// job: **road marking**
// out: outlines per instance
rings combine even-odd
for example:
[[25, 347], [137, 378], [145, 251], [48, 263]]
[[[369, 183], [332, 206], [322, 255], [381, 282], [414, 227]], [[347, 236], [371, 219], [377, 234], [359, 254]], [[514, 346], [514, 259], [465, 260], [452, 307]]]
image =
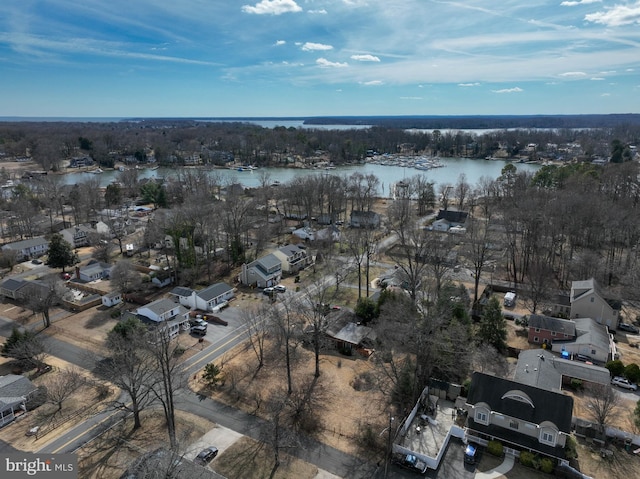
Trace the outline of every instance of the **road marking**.
[[9, 308], [4, 310], [3, 312], [7, 312], [12, 310], [18, 307], [14, 305], [15, 306], [13, 306]]

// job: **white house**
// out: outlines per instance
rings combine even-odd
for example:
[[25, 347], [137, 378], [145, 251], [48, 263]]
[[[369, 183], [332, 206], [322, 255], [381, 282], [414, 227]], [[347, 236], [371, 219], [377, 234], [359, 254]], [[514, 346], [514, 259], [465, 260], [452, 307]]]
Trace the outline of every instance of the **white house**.
[[91, 260], [88, 264], [84, 266], [77, 269], [77, 275], [78, 279], [88, 282], [95, 281], [102, 279], [109, 279], [113, 265], [108, 265], [110, 264], [100, 262], [96, 260]]
[[209, 286], [199, 291], [184, 287], [176, 287], [169, 293], [177, 298], [181, 305], [191, 309], [196, 309], [204, 311], [213, 311], [216, 306], [231, 300], [234, 296], [234, 289], [225, 283], [220, 282]]
[[6, 244], [2, 246], [2, 250], [7, 251], [15, 251], [17, 261], [23, 261], [32, 258], [36, 258], [44, 255], [48, 251], [49, 243], [44, 237], [37, 237]]
[[176, 337], [179, 333], [180, 329], [184, 330], [188, 330], [189, 326], [189, 311], [181, 305], [168, 298], [163, 298], [147, 304], [137, 309], [136, 314], [147, 322], [155, 323], [157, 325], [166, 323], [166, 330], [170, 337]]
[[85, 246], [89, 244], [90, 235], [96, 231], [89, 227], [81, 225], [69, 228], [63, 229], [60, 233], [65, 241], [66, 241], [74, 248]]
[[612, 329], [617, 329], [619, 321], [619, 314], [622, 302], [605, 298], [601, 292], [594, 278], [587, 280], [572, 282], [570, 297], [570, 318], [593, 318], [599, 323], [607, 326]]
[[112, 307], [122, 302], [122, 294], [119, 292], [112, 292], [102, 296], [101, 299], [103, 306], [108, 307]]

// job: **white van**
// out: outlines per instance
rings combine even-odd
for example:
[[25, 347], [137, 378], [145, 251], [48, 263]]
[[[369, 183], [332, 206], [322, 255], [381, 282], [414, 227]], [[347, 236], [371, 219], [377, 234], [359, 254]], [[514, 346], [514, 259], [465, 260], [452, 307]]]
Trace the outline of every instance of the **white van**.
[[516, 293], [514, 292], [507, 292], [504, 297], [504, 306], [507, 307], [514, 307], [516, 302]]

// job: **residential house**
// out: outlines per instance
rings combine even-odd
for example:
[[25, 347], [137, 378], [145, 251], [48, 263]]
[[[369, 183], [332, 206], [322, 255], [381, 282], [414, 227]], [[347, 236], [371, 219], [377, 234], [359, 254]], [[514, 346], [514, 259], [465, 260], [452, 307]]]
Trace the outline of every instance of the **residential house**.
[[310, 264], [311, 259], [306, 250], [306, 246], [290, 244], [280, 248], [272, 253], [281, 261], [282, 267], [282, 271], [291, 274], [296, 273]]
[[29, 379], [24, 376], [11, 374], [11, 375], [0, 376], [0, 428], [11, 422], [19, 415], [27, 411], [27, 403], [32, 396], [37, 392], [38, 388]]
[[575, 323], [570, 320], [541, 315], [530, 315], [528, 321], [528, 342], [536, 344], [550, 344], [556, 340], [568, 340], [573, 339], [576, 335]]
[[606, 326], [613, 330], [617, 329], [621, 307], [621, 301], [610, 299], [604, 297], [594, 278], [588, 280], [578, 281], [573, 281], [571, 286], [570, 301], [570, 318], [594, 318], [598, 323]]
[[573, 409], [573, 398], [558, 391], [550, 390], [474, 371], [466, 405], [469, 414], [467, 424], [467, 440], [483, 444], [491, 440], [499, 440], [504, 446], [518, 450], [526, 450], [555, 458], [566, 463], [564, 449], [567, 438], [570, 434]]
[[301, 228], [295, 229], [291, 234], [305, 241], [314, 241], [316, 238], [316, 231], [310, 227], [306, 226]]
[[532, 349], [520, 351], [513, 378], [514, 381], [549, 390], [561, 391], [564, 386], [571, 386], [571, 379], [578, 379], [586, 383], [608, 385], [610, 381], [610, 372], [606, 368], [583, 362], [560, 357], [546, 349]]
[[37, 258], [42, 256], [47, 253], [49, 245], [48, 241], [43, 237], [37, 237], [6, 244], [2, 246], [2, 251], [14, 251], [16, 255], [16, 260], [20, 262], [33, 258]]
[[466, 224], [468, 216], [468, 212], [448, 210], [439, 210], [439, 212], [431, 226], [432, 229], [436, 231], [448, 231], [452, 228], [458, 230], [466, 228]]
[[372, 348], [376, 337], [374, 330], [356, 321], [355, 314], [351, 311], [347, 309], [342, 309], [329, 314], [327, 318], [327, 326], [324, 333], [333, 344], [336, 349], [345, 352], [353, 353], [355, 350], [362, 349]]
[[197, 478], [200, 479], [225, 479], [225, 477], [213, 471], [207, 467], [203, 467], [184, 457], [184, 455], [166, 448], [158, 448], [156, 450], [142, 454], [128, 465], [126, 471], [121, 475], [119, 479], [145, 479], [151, 477], [156, 477], [161, 474], [164, 477]]
[[176, 287], [169, 293], [178, 299], [179, 303], [187, 308], [205, 311], [214, 311], [215, 306], [230, 300], [234, 297], [234, 289], [225, 283], [220, 282], [209, 286], [201, 290], [197, 291], [190, 288], [182, 287]]
[[112, 292], [102, 296], [101, 299], [103, 306], [108, 307], [112, 307], [123, 302], [122, 294], [119, 292]]
[[337, 226], [331, 225], [327, 227], [319, 230], [315, 234], [315, 239], [319, 241], [330, 242], [332, 243], [340, 241], [341, 237], [340, 229]]
[[92, 158], [88, 156], [85, 156], [81, 157], [75, 157], [70, 160], [68, 168], [77, 168], [91, 166], [95, 163], [94, 162]]
[[381, 218], [379, 214], [373, 211], [366, 211], [352, 210], [350, 216], [350, 226], [356, 228], [370, 228], [374, 229], [380, 226]]
[[248, 264], [243, 264], [240, 274], [238, 278], [240, 283], [247, 285], [253, 285], [262, 288], [274, 286], [279, 283], [282, 277], [282, 262], [275, 254], [268, 254]]
[[179, 304], [168, 298], [163, 298], [142, 306], [136, 310], [136, 314], [145, 324], [159, 326], [166, 330], [170, 337], [175, 337], [179, 334], [180, 330], [189, 330], [189, 324], [188, 319], [189, 312], [186, 308]]
[[600, 324], [591, 318], [577, 318], [573, 320], [575, 324], [576, 334], [574, 338], [564, 341], [557, 340], [552, 342], [551, 347], [552, 351], [560, 353], [565, 353], [570, 356], [581, 355], [590, 357], [592, 362], [604, 364], [611, 359], [617, 358], [617, 349], [612, 336], [604, 325]]
[[96, 281], [102, 279], [109, 279], [113, 265], [100, 262], [96, 260], [91, 260], [88, 264], [82, 267], [76, 267], [76, 277], [81, 280], [87, 282]]
[[61, 230], [60, 234], [62, 235], [63, 239], [69, 243], [73, 248], [77, 248], [89, 245], [90, 243], [90, 235], [96, 231], [91, 228], [83, 225], [79, 225]]
[[20, 291], [28, 282], [25, 280], [17, 278], [9, 278], [0, 284], [0, 294], [6, 298], [10, 298], [15, 300], [20, 299]]

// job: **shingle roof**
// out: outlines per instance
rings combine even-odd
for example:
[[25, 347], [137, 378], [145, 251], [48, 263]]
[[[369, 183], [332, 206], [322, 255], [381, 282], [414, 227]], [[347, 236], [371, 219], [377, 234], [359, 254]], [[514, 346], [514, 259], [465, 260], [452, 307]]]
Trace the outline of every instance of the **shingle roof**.
[[38, 237], [34, 238], [31, 238], [7, 244], [2, 247], [4, 249], [20, 250], [44, 244], [48, 244], [48, 241], [43, 237]]
[[573, 337], [576, 332], [576, 325], [572, 320], [563, 319], [541, 315], [529, 315], [528, 324], [530, 328], [532, 327], [559, 333], [564, 333]]
[[173, 288], [170, 294], [183, 297], [190, 297], [194, 290], [190, 288], [179, 286], [174, 288]]
[[21, 288], [27, 284], [27, 281], [21, 279], [17, 279], [9, 278], [2, 283], [1, 287], [6, 290], [9, 291], [16, 291]]
[[24, 376], [11, 374], [11, 375], [0, 376], [0, 397], [5, 398], [5, 399], [25, 396], [36, 390], [37, 388], [29, 379]]
[[225, 283], [221, 283], [223, 282], [211, 285], [206, 288], [202, 290], [197, 292], [198, 297], [206, 301], [216, 298], [232, 290], [233, 288]]
[[[468, 403], [473, 405], [485, 401], [493, 411], [534, 424], [540, 424], [546, 421], [550, 421], [563, 432], [569, 433], [571, 428], [571, 421], [573, 409], [573, 400], [570, 396], [560, 393], [478, 372], [473, 372], [472, 381], [468, 397]], [[505, 396], [509, 391], [518, 391], [523, 393], [532, 400], [534, 408], [524, 402]]]

